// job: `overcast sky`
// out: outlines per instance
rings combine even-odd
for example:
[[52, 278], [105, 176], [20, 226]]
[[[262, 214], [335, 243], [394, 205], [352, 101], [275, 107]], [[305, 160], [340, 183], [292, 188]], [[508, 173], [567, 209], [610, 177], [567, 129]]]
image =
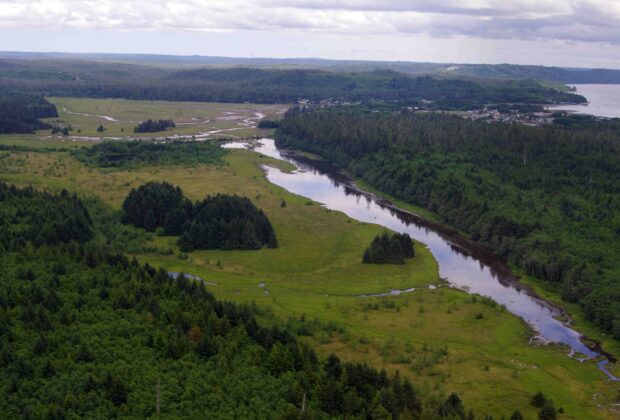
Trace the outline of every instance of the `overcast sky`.
[[247, 57], [319, 57], [323, 58], [452, 62], [537, 64], [567, 66], [620, 68], [620, 0], [245, 0], [96, 0], [90, 1], [62, 0], [0, 0], [0, 51], [43, 51], [189, 54]]

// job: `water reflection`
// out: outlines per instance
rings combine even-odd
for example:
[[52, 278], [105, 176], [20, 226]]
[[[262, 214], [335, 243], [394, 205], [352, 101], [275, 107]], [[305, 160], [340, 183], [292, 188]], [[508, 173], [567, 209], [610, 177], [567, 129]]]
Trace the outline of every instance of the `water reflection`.
[[[271, 139], [264, 139], [253, 149], [261, 154], [293, 163], [299, 169], [288, 174], [275, 167], [265, 166], [266, 175], [269, 181], [289, 191], [321, 203], [327, 208], [340, 211], [357, 220], [381, 225], [396, 232], [408, 234], [428, 247], [438, 262], [440, 275], [453, 286], [470, 292], [490, 297], [527, 322], [538, 334], [537, 339], [544, 342], [566, 343], [571, 349], [571, 353], [578, 353], [588, 358], [601, 356], [581, 342], [579, 333], [571, 329], [555, 318], [560, 315], [557, 309], [530, 294], [515, 282], [516, 278], [507, 266], [487, 249], [460, 237], [450, 230], [422, 219], [410, 213], [394, 208], [391, 204], [359, 191], [350, 180], [326, 162], [317, 162], [304, 157], [297, 156], [285, 150], [279, 150]], [[603, 366], [598, 365], [611, 379], [615, 379]], [[224, 147], [239, 147], [239, 143], [232, 143]]]

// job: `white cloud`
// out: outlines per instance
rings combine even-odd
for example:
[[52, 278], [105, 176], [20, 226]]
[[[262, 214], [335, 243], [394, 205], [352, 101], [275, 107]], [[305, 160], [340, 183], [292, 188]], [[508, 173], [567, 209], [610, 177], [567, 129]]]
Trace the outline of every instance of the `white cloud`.
[[324, 33], [389, 35], [398, 34], [418, 34], [440, 37], [462, 36], [493, 39], [560, 40], [571, 42], [605, 42], [620, 45], [620, 1], [616, 0], [170, 0], [85, 0], [0, 0], [0, 27], [9, 28], [86, 28], [136, 30], [225, 31], [251, 30], [256, 31], [278, 31], [295, 30]]

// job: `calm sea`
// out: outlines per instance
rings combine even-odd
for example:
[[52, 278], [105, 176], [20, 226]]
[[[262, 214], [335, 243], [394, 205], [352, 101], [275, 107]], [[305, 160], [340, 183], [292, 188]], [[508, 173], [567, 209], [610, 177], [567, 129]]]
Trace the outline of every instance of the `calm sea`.
[[577, 89], [576, 93], [586, 97], [589, 103], [584, 105], [566, 105], [550, 107], [551, 110], [561, 110], [612, 118], [620, 118], [620, 84], [578, 84], [573, 86]]

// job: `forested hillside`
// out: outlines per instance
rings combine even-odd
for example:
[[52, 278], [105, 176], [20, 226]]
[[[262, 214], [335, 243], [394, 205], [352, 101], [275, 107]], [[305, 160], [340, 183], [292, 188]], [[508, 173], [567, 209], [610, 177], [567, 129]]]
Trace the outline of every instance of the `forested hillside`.
[[308, 69], [289, 69], [285, 70], [245, 68], [207, 69], [176, 69], [152, 66], [64, 60], [0, 60], [0, 87], [39, 93], [51, 96], [75, 96], [97, 98], [115, 98], [182, 101], [246, 102], [262, 103], [291, 103], [303, 98], [313, 101], [329, 100], [348, 101], [378, 101], [402, 105], [422, 106], [440, 109], [472, 109], [488, 103], [533, 103], [584, 102], [585, 98], [553, 88], [532, 80], [496, 80], [444, 76], [410, 75], [389, 70], [338, 72]]
[[[275, 327], [261, 327], [257, 321], [258, 309], [215, 300], [203, 285], [129, 260], [115, 249], [76, 232], [89, 228], [98, 236], [103, 234], [97, 221], [90, 220], [80, 200], [64, 192], [58, 195], [18, 189], [0, 183], [0, 229], [12, 231], [12, 246], [0, 252], [0, 410], [6, 418], [142, 418], [158, 415], [169, 418], [386, 418], [465, 419], [466, 412], [460, 399], [454, 394], [441, 400], [427, 400], [407, 381], [363, 365], [342, 362], [334, 355], [322, 361], [288, 331]], [[65, 223], [68, 206], [86, 219], [71, 223], [76, 235], [44, 243], [33, 240], [29, 232]], [[31, 207], [40, 207], [45, 217], [29, 217], [20, 214]], [[24, 228], [14, 228], [15, 217]], [[106, 221], [114, 225], [114, 216]]]
[[[161, 67], [192, 68], [201, 67], [215, 69], [238, 67], [269, 69], [316, 69], [345, 72], [360, 72], [376, 70], [392, 70], [407, 74], [450, 74], [455, 76], [514, 79], [530, 79], [566, 83], [575, 83], [616, 84], [620, 83], [620, 70], [596, 68], [574, 68], [532, 65], [500, 64], [477, 64], [389, 61], [355, 60], [344, 60], [309, 58], [224, 57], [191, 55], [192, 56], [150, 54], [80, 53], [35, 52], [0, 52], [0, 58], [13, 62], [34, 59], [50, 63], [67, 61], [98, 62], [102, 65], [114, 63], [130, 63], [134, 65], [150, 65], [154, 68]], [[12, 74], [23, 75], [29, 71], [13, 67], [6, 70]], [[40, 74], [53, 77], [53, 72]]]
[[49, 126], [38, 119], [42, 118], [57, 117], [57, 111], [55, 106], [47, 101], [43, 96], [32, 94], [26, 94], [8, 91], [4, 91], [0, 86], [0, 134], [23, 133], [30, 133], [38, 129], [49, 128]]
[[529, 65], [500, 64], [496, 65], [482, 64], [467, 64], [461, 65], [451, 66], [450, 73], [466, 76], [498, 78], [543, 80], [562, 83], [577, 84], [616, 84], [620, 83], [620, 71], [615, 69], [593, 69], [571, 68], [552, 67]]
[[381, 113], [350, 109], [306, 110], [296, 108], [289, 111], [281, 122], [277, 137], [280, 143], [324, 156], [374, 186], [396, 197], [429, 209], [438, 214], [443, 221], [468, 233], [474, 239], [490, 246], [500, 255], [523, 268], [526, 273], [555, 284], [566, 300], [580, 302], [589, 318], [620, 338], [620, 258], [620, 122], [592, 122], [576, 127], [534, 127], [474, 122], [441, 114], [397, 113]]

